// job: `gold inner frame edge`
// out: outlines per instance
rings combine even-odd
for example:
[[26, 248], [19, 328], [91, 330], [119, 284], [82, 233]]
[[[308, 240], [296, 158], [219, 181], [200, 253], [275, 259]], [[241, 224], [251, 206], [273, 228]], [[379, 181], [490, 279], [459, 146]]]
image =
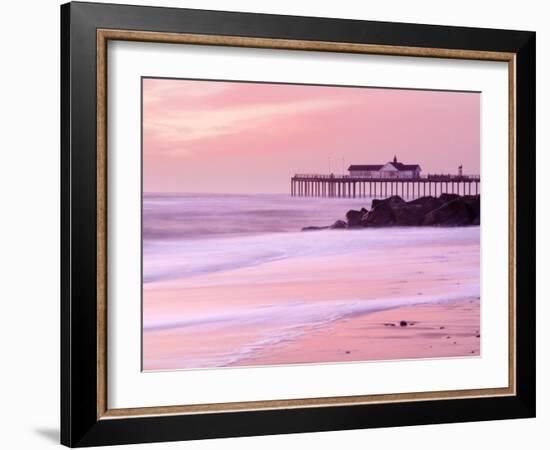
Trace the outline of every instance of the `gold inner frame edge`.
[[[516, 119], [516, 53], [453, 49], [398, 46], [317, 41], [310, 41], [199, 34], [169, 33], [108, 29], [98, 29], [96, 33], [97, 41], [96, 53], [97, 149], [97, 275], [97, 419], [102, 420], [136, 416], [147, 416], [227, 412], [337, 406], [414, 401], [509, 396], [516, 395], [516, 214], [515, 141]], [[509, 82], [508, 86], [509, 108], [508, 132], [509, 220], [508, 244], [509, 248], [509, 298], [508, 387], [496, 388], [347, 396], [200, 404], [194, 405], [150, 406], [146, 407], [109, 409], [107, 403], [107, 197], [107, 44], [109, 40], [207, 45], [275, 49], [373, 54], [397, 56], [445, 58], [508, 62]]]

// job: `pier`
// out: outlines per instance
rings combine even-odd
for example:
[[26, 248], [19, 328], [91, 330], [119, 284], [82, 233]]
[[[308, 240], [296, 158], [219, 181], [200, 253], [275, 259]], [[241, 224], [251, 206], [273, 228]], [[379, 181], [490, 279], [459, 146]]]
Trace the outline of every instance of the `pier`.
[[398, 195], [406, 199], [428, 196], [438, 196], [444, 193], [464, 195], [478, 195], [480, 191], [480, 175], [431, 174], [410, 178], [383, 178], [361, 177], [349, 175], [319, 174], [297, 174], [291, 177], [290, 196], [303, 197], [363, 198], [368, 197], [386, 197], [394, 195]]

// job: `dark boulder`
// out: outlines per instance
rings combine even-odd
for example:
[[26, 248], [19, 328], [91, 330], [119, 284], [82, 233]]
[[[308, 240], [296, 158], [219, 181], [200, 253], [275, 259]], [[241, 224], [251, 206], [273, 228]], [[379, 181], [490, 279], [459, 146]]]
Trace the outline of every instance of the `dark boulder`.
[[383, 199], [373, 199], [372, 201], [371, 208], [374, 208], [380, 205], [386, 204], [387, 205], [392, 206], [396, 206], [404, 204], [406, 202], [399, 196], [393, 196]]
[[366, 209], [365, 212], [362, 217], [361, 220], [361, 226], [364, 227], [368, 226], [367, 222], [368, 212]]
[[480, 197], [481, 196], [478, 195], [474, 196], [467, 196], [463, 197], [465, 203], [469, 206], [471, 210], [473, 215], [472, 222], [473, 225], [479, 225], [480, 223]]
[[302, 228], [301, 231], [306, 231], [304, 232], [311, 231], [315, 231], [329, 229], [329, 227], [327, 226], [308, 226]]
[[407, 202], [407, 204], [412, 205], [422, 205], [429, 201], [436, 198], [429, 196], [423, 196]]
[[363, 216], [361, 221], [363, 226], [390, 226], [395, 224], [396, 220], [393, 210], [394, 208], [407, 204], [400, 196], [392, 196], [385, 199], [373, 199], [371, 207], [372, 209]]
[[366, 227], [404, 226], [455, 226], [480, 225], [480, 196], [460, 196], [456, 194], [443, 194], [438, 198], [429, 196], [421, 197], [406, 203], [400, 196], [394, 196], [384, 199], [373, 199], [371, 211], [364, 208], [360, 210], [349, 210], [346, 214], [347, 221], [339, 220], [329, 226], [311, 226], [302, 228], [302, 231], [310, 231], [330, 229], [340, 229]]
[[392, 206], [388, 203], [379, 203], [369, 211], [366, 215], [362, 221], [365, 226], [374, 227], [395, 225], [395, 218]]
[[325, 227], [327, 228], [334, 229], [342, 229], [347, 228], [347, 224], [346, 222], [341, 220], [337, 220], [336, 222], [329, 227]]
[[357, 227], [362, 226], [362, 218], [367, 211], [367, 210], [363, 208], [363, 209], [359, 211], [355, 210], [349, 210], [346, 214], [346, 219], [349, 227]]
[[464, 199], [460, 197], [446, 203], [440, 207], [427, 213], [422, 221], [422, 225], [429, 225], [458, 226], [471, 225], [474, 218], [474, 214], [472, 210], [468, 205]]
[[443, 193], [439, 196], [439, 200], [440, 200], [444, 203], [446, 203], [456, 199], [460, 198], [460, 195], [457, 194]]
[[419, 226], [422, 222], [426, 213], [425, 207], [423, 205], [419, 205], [405, 204], [406, 205], [392, 207], [392, 209], [395, 220], [395, 225], [400, 226]]
[[342, 220], [338, 220], [329, 226], [310, 226], [304, 227], [300, 230], [306, 232], [311, 231], [315, 231], [331, 229], [343, 229], [348, 228], [348, 224], [344, 221]]
[[436, 209], [441, 206], [446, 202], [438, 198], [430, 196], [424, 196], [426, 197], [421, 197], [406, 203], [409, 205], [418, 205], [422, 206], [426, 213], [432, 210]]
[[440, 199], [429, 196], [421, 197], [406, 203], [404, 208], [403, 206], [394, 208], [394, 214], [396, 218], [396, 224], [402, 226], [417, 226], [421, 225], [425, 216], [430, 212], [440, 207], [445, 203]]

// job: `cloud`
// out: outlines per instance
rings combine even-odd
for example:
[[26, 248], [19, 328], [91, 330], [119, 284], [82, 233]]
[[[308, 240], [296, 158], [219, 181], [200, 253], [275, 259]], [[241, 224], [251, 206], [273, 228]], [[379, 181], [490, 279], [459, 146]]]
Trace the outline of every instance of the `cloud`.
[[346, 99], [340, 100], [336, 98], [314, 98], [302, 100], [241, 106], [236, 105], [197, 111], [184, 108], [159, 114], [147, 115], [144, 124], [144, 132], [149, 142], [156, 142], [165, 151], [172, 156], [185, 156], [190, 154], [194, 148], [191, 144], [200, 142], [203, 147], [209, 141], [224, 137], [252, 131], [260, 127], [271, 126], [274, 122], [291, 118], [296, 118], [301, 115], [333, 110], [340, 107], [349, 106], [350, 102]]

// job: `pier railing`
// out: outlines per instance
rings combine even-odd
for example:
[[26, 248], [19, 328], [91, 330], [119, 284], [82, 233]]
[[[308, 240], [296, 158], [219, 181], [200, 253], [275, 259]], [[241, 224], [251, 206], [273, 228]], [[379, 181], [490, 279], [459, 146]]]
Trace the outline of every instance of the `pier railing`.
[[309, 179], [332, 180], [360, 180], [381, 182], [388, 181], [450, 181], [480, 181], [480, 175], [478, 174], [471, 175], [443, 174], [429, 174], [416, 177], [402, 178], [404, 177], [371, 177], [354, 175], [320, 174], [311, 173], [307, 174], [296, 174], [291, 178], [296, 179]]
[[472, 175], [467, 175], [445, 174], [429, 174], [420, 178], [423, 179], [434, 181], [480, 181], [480, 174]]
[[390, 195], [399, 195], [405, 198], [414, 198], [429, 195], [439, 195], [443, 193], [448, 193], [466, 195], [477, 195], [480, 191], [480, 175], [438, 174], [429, 174], [421, 176], [405, 178], [391, 177], [369, 177], [352, 175], [320, 174], [295, 174], [291, 179], [291, 195], [305, 197], [342, 197], [346, 198], [365, 197], [386, 197]]

